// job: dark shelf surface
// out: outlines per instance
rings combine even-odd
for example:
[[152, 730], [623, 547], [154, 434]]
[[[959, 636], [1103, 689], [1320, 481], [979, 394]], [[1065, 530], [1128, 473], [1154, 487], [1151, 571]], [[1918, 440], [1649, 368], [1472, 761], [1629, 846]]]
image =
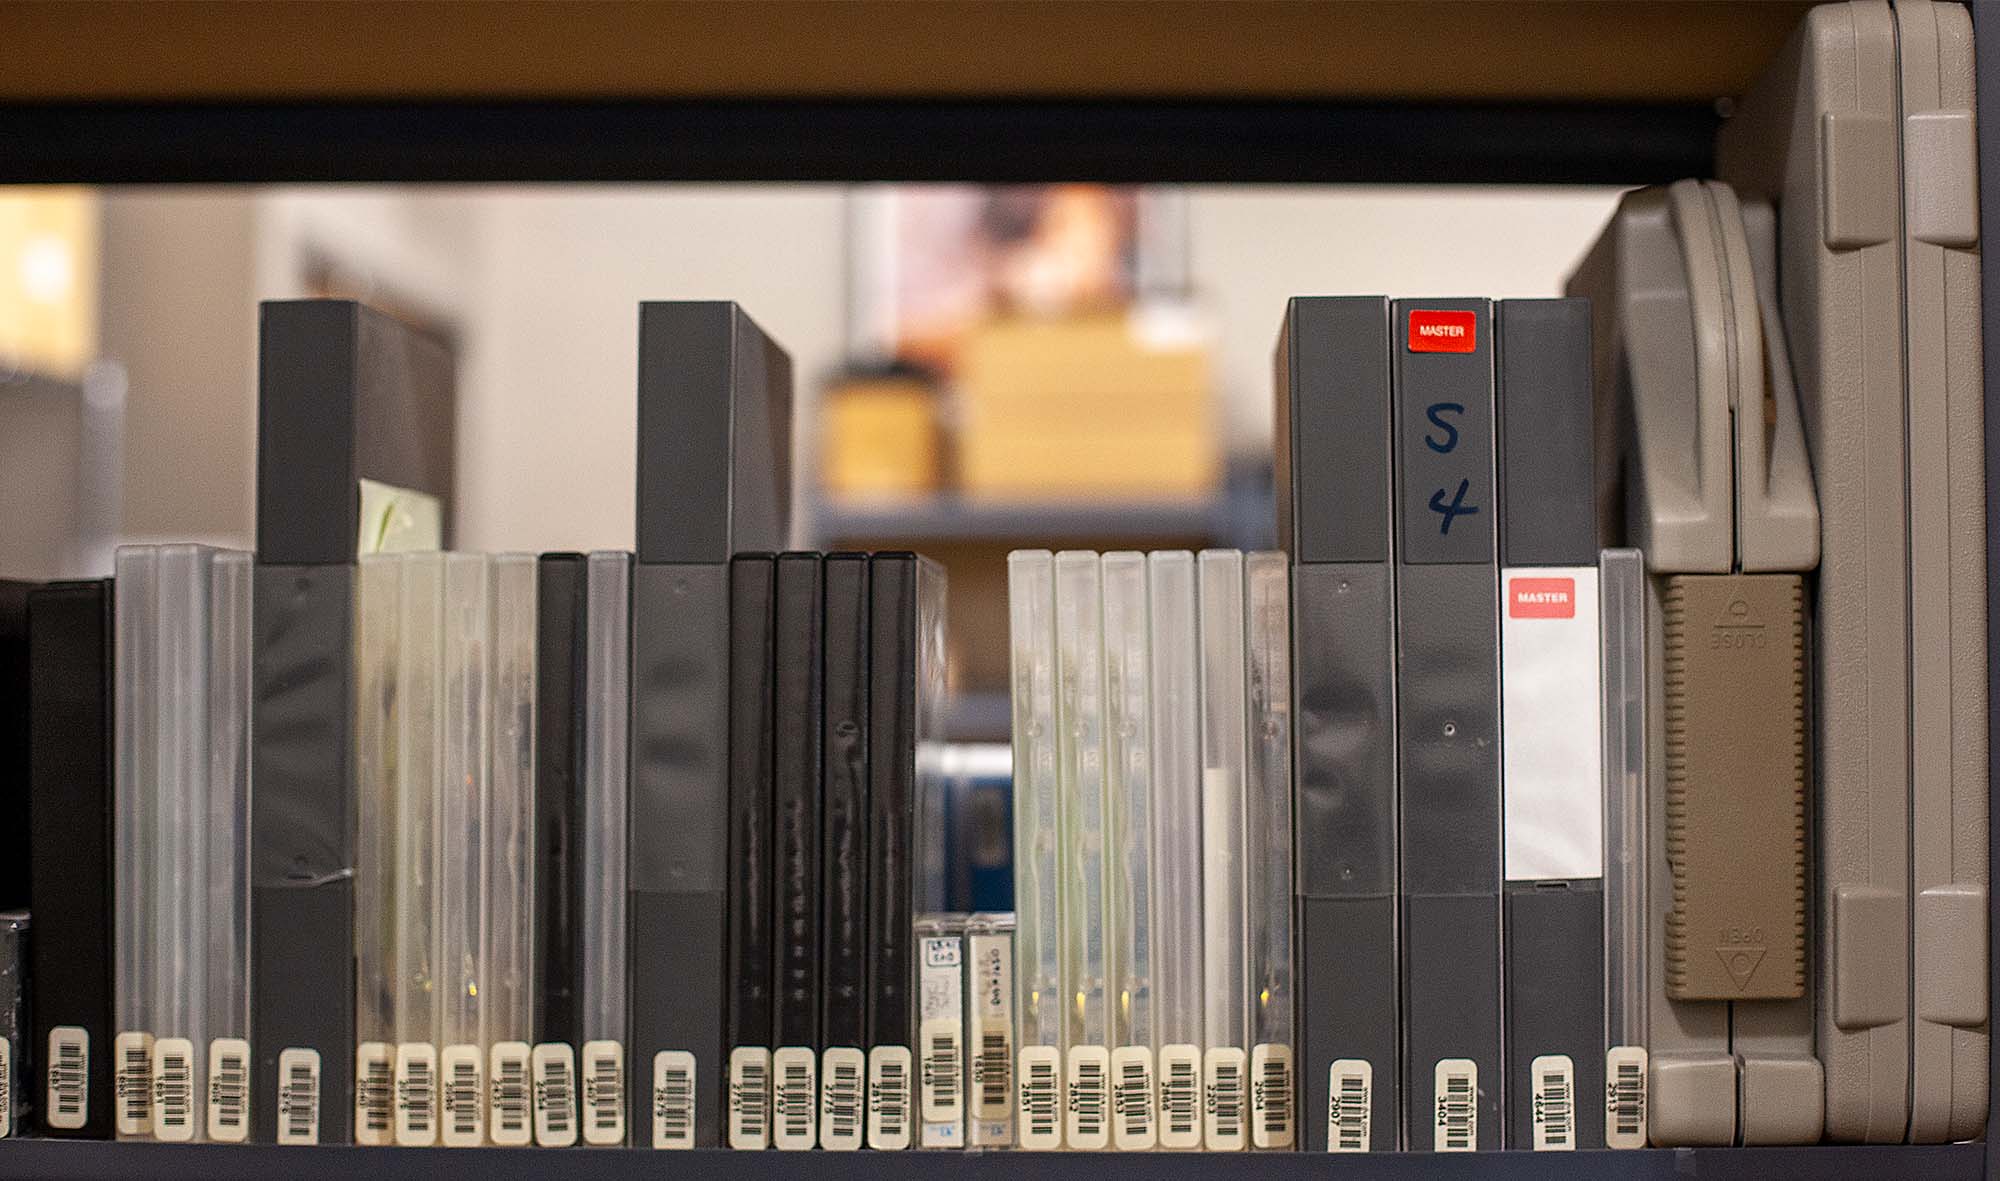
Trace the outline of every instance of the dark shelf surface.
[[0, 1177], [96, 1178], [327, 1179], [503, 1181], [510, 1178], [559, 1177], [578, 1180], [701, 1177], [812, 1181], [1028, 1177], [1044, 1181], [1113, 1181], [1158, 1178], [1319, 1178], [1331, 1176], [1405, 1178], [1574, 1178], [1657, 1179], [1888, 1178], [1972, 1179], [1984, 1175], [1984, 1145], [1693, 1149], [1619, 1152], [1349, 1155], [1281, 1153], [1219, 1155], [1001, 1152], [806, 1153], [705, 1151], [667, 1154], [636, 1150], [317, 1148], [22, 1140], [0, 1141]]
[[1215, 499], [1139, 501], [1102, 501], [1019, 502], [968, 500], [953, 496], [879, 503], [821, 500], [813, 516], [813, 529], [820, 538], [831, 542], [891, 540], [913, 542], [946, 540], [1037, 543], [1084, 539], [1167, 539], [1217, 536], [1226, 526], [1226, 509], [1220, 493]]

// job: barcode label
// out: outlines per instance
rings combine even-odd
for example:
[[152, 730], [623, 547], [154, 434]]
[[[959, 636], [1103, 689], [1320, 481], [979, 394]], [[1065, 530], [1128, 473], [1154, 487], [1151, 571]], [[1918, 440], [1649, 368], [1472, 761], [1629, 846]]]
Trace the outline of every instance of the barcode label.
[[459, 1044], [445, 1047], [440, 1056], [440, 1067], [442, 1082], [442, 1143], [448, 1147], [477, 1147], [484, 1142], [485, 1111], [487, 1099], [483, 1082], [483, 1056], [478, 1046]]
[[490, 1051], [489, 1083], [490, 1105], [489, 1125], [492, 1144], [507, 1146], [526, 1146], [534, 1139], [533, 1103], [533, 1085], [531, 1075], [531, 1047], [524, 1042], [497, 1042]]
[[313, 1145], [319, 1142], [319, 1105], [321, 1058], [317, 1050], [297, 1047], [283, 1050], [278, 1059], [278, 1092], [275, 1098], [275, 1109], [278, 1115], [278, 1143], [286, 1145]]
[[1110, 1113], [1109, 1051], [1104, 1046], [1075, 1046], [1067, 1052], [1065, 1145], [1072, 1150], [1102, 1150], [1110, 1145]]
[[43, 1120], [52, 1128], [71, 1130], [83, 1127], [88, 1118], [88, 1090], [89, 1039], [87, 1030], [74, 1026], [59, 1026], [51, 1029], [49, 1036], [47, 1083], [47, 1103]]
[[917, 939], [919, 972], [918, 991], [919, 1041], [916, 1050], [919, 1079], [919, 1144], [924, 1147], [961, 1147], [966, 1144], [966, 1055], [963, 1043], [965, 1018], [964, 937], [955, 935], [923, 935]]
[[1122, 1151], [1141, 1151], [1153, 1149], [1157, 1142], [1155, 1103], [1157, 1094], [1151, 1049], [1144, 1046], [1122, 1046], [1111, 1052], [1113, 1128], [1114, 1147]]
[[1260, 1149], [1285, 1149], [1293, 1146], [1295, 1104], [1292, 1051], [1289, 1046], [1267, 1043], [1253, 1047], [1250, 1058], [1252, 1145]]
[[1605, 1142], [1608, 1149], [1636, 1149], [1645, 1147], [1647, 1142], [1648, 1056], [1646, 1048], [1634, 1046], [1619, 1046], [1609, 1049], [1606, 1057]]
[[1240, 1047], [1217, 1047], [1208, 1049], [1204, 1055], [1204, 1144], [1208, 1151], [1234, 1151], [1247, 1146], [1247, 1098], [1246, 1075], [1247, 1057]]
[[1566, 1054], [1535, 1057], [1530, 1064], [1532, 1087], [1533, 1150], [1538, 1151], [1571, 1151], [1575, 1150], [1574, 1073], [1573, 1062]]
[[825, 1150], [858, 1150], [864, 1140], [865, 1106], [864, 1081], [866, 1058], [860, 1049], [843, 1047], [826, 1049], [823, 1053], [821, 1071], [819, 1144]]
[[1470, 1059], [1444, 1059], [1437, 1062], [1434, 1069], [1435, 1121], [1434, 1134], [1434, 1151], [1475, 1151], [1477, 1138], [1477, 1063]]
[[922, 1118], [929, 1123], [955, 1123], [963, 1117], [963, 1089], [964, 1065], [961, 1052], [961, 1031], [957, 1022], [949, 1019], [930, 1019], [923, 1022], [921, 1032], [923, 1051], [922, 1087]]
[[877, 1150], [901, 1150], [909, 1148], [911, 1141], [910, 1127], [912, 1068], [912, 1054], [908, 1047], [884, 1045], [872, 1048], [869, 1054], [868, 1147]]
[[1024, 1046], [1019, 1053], [1019, 1142], [1021, 1148], [1041, 1150], [1058, 1149], [1063, 1145], [1061, 1053], [1055, 1046]]
[[728, 1144], [731, 1148], [760, 1150], [769, 1147], [771, 1134], [771, 1051], [763, 1047], [738, 1047], [732, 1050], [730, 1060]]
[[356, 1050], [355, 1139], [357, 1144], [375, 1146], [393, 1144], [395, 1136], [395, 1107], [394, 1050], [386, 1042], [369, 1042], [358, 1045]]
[[979, 1119], [1005, 1119], [1011, 1116], [1013, 1107], [1012, 1052], [1008, 1030], [983, 1028], [973, 1062], [973, 1084], [977, 1095], [976, 1113]]
[[1014, 1142], [1014, 1080], [1012, 931], [979, 930], [966, 935], [968, 966], [968, 1023], [967, 1048], [970, 1055], [971, 1117], [968, 1141], [974, 1147], [1011, 1147]]
[[[623, 1049], [621, 1043], [614, 1040], [593, 1040], [585, 1043], [581, 1049], [583, 1081], [582, 1137], [585, 1143], [593, 1145], [622, 1145], [626, 1141]], [[690, 1080], [688, 1098], [692, 1102], [692, 1085]], [[691, 1111], [686, 1119], [691, 1130], [692, 1116]], [[656, 1112], [656, 1131], [659, 1124]]]
[[1329, 1094], [1327, 1118], [1327, 1144], [1329, 1152], [1366, 1152], [1372, 1148], [1372, 1066], [1367, 1060], [1339, 1059], [1329, 1065]]
[[143, 1137], [152, 1135], [152, 1035], [142, 1032], [128, 1031], [118, 1034], [114, 1042], [115, 1063], [116, 1132], [119, 1137]]
[[208, 1088], [207, 1119], [207, 1134], [210, 1141], [230, 1143], [244, 1142], [248, 1138], [249, 1068], [249, 1044], [243, 1039], [217, 1038], [210, 1043], [207, 1067]]
[[809, 1047], [787, 1047], [776, 1050], [773, 1055], [773, 1104], [775, 1115], [773, 1142], [777, 1148], [788, 1150], [811, 1149], [816, 1144], [817, 1120], [817, 1057]]
[[152, 1067], [154, 1134], [162, 1142], [192, 1142], [195, 1134], [195, 1092], [194, 1049], [192, 1042], [185, 1038], [160, 1038], [154, 1044]]
[[437, 1114], [436, 1050], [429, 1043], [401, 1043], [397, 1048], [395, 1076], [397, 1120], [396, 1143], [403, 1146], [427, 1146], [435, 1142]]
[[1160, 1120], [1159, 1143], [1162, 1148], [1173, 1150], [1199, 1149], [1202, 1145], [1202, 1075], [1201, 1050], [1194, 1045], [1176, 1044], [1160, 1048], [1157, 1067], [1160, 1080]]
[[12, 1115], [14, 1103], [12, 1064], [13, 1056], [11, 1039], [0, 1037], [0, 1140], [9, 1137], [12, 1132]]
[[578, 1139], [575, 1051], [566, 1043], [544, 1043], [534, 1047], [532, 1053], [535, 1105], [535, 1138], [538, 1145], [545, 1147], [572, 1147]]
[[696, 1063], [693, 1053], [686, 1051], [660, 1051], [655, 1054], [653, 1067], [652, 1144], [655, 1149], [693, 1149], [695, 1140], [696, 1096]]

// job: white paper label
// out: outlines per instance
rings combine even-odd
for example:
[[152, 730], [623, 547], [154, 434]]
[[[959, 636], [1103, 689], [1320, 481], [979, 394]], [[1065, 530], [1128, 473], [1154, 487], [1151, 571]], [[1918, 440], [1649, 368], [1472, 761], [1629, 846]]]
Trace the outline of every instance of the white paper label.
[[1013, 969], [1012, 960], [1013, 938], [1012, 932], [980, 932], [967, 935], [969, 1031], [971, 1117], [968, 1142], [974, 1147], [1011, 1147], [1015, 1141], [1014, 1122]]
[[115, 1063], [116, 1133], [121, 1137], [142, 1137], [152, 1135], [152, 1035], [143, 1032], [127, 1031], [117, 1035], [114, 1042]]
[[1295, 1100], [1292, 1051], [1289, 1046], [1267, 1043], [1253, 1047], [1250, 1059], [1252, 1145], [1259, 1149], [1285, 1149], [1293, 1146]]
[[817, 1137], [817, 1061], [814, 1051], [805, 1047], [778, 1048], [773, 1054], [773, 1102], [775, 1111], [774, 1144], [778, 1149], [801, 1150], [814, 1148]]
[[1568, 1055], [1547, 1055], [1534, 1058], [1530, 1065], [1532, 1093], [1533, 1149], [1537, 1151], [1573, 1151], [1576, 1147], [1575, 1125], [1574, 1066]]
[[921, 1075], [919, 1097], [922, 1125], [918, 1139], [923, 1147], [961, 1147], [964, 1143], [966, 1058], [963, 1045], [965, 1008], [962, 935], [922, 936], [918, 940], [919, 982], [919, 1027], [918, 1064]]
[[88, 1087], [89, 1039], [87, 1030], [74, 1026], [59, 1026], [51, 1029], [49, 1037], [46, 1105], [43, 1118], [50, 1127], [71, 1130], [83, 1127], [88, 1118]]
[[1248, 1143], [1246, 1070], [1247, 1056], [1239, 1047], [1217, 1047], [1206, 1050], [1203, 1058], [1204, 1080], [1204, 1145], [1208, 1151], [1234, 1151], [1244, 1149]]
[[1477, 1105], [1478, 1083], [1476, 1061], [1461, 1058], [1439, 1060], [1434, 1066], [1434, 1095], [1435, 1099], [1434, 1152], [1475, 1151], [1477, 1139]]
[[[583, 1094], [582, 1137], [585, 1143], [593, 1145], [623, 1145], [626, 1139], [624, 1087], [624, 1064], [622, 1043], [612, 1040], [587, 1041], [582, 1048]], [[687, 1101], [692, 1104], [691, 1055], [690, 1057]], [[692, 1109], [686, 1115], [687, 1126], [692, 1129]], [[656, 1129], [660, 1122], [656, 1109], [655, 1119]]]
[[1609, 1049], [1606, 1057], [1605, 1142], [1608, 1149], [1637, 1149], [1645, 1147], [1648, 1139], [1648, 1053], [1642, 1046], [1619, 1046]]
[[1062, 1072], [1061, 1053], [1054, 1045], [1023, 1046], [1019, 1054], [1019, 1144], [1023, 1149], [1044, 1150], [1060, 1149], [1063, 1145]]
[[1368, 1152], [1372, 1145], [1372, 1066], [1367, 1060], [1339, 1059], [1329, 1065], [1329, 1094], [1327, 1118], [1327, 1145], [1330, 1152]]
[[533, 1086], [531, 1074], [531, 1047], [525, 1042], [498, 1042], [491, 1048], [488, 1074], [490, 1103], [489, 1122], [491, 1143], [504, 1146], [526, 1146], [534, 1139]]
[[442, 1099], [441, 1140], [446, 1147], [475, 1147], [483, 1145], [487, 1099], [484, 1083], [484, 1056], [478, 1046], [463, 1044], [445, 1046], [440, 1056], [441, 1095]]
[[161, 1142], [190, 1143], [195, 1138], [196, 1120], [194, 1046], [187, 1038], [160, 1038], [154, 1042], [152, 1060], [154, 1135]]
[[1203, 1135], [1201, 1049], [1188, 1043], [1162, 1046], [1157, 1061], [1160, 1094], [1159, 1147], [1171, 1150], [1192, 1150], [1201, 1148]]
[[1068, 1051], [1066, 1081], [1067, 1094], [1065, 1139], [1068, 1149], [1085, 1151], [1106, 1149], [1110, 1143], [1110, 1061], [1108, 1048], [1101, 1046], [1074, 1046]]
[[249, 1130], [249, 1093], [250, 1048], [246, 1039], [218, 1038], [210, 1042], [207, 1066], [207, 1136], [213, 1142], [238, 1143], [247, 1141]]
[[437, 1062], [435, 1046], [427, 1043], [401, 1043], [397, 1048], [395, 1071], [397, 1110], [396, 1144], [403, 1146], [426, 1146], [435, 1142], [437, 1129]]
[[[955, 1130], [964, 1118], [964, 1087], [965, 1069], [960, 1022], [950, 1017], [925, 1019], [920, 1026], [920, 1038], [923, 1049], [921, 1101], [922, 1119], [926, 1125], [949, 1125]], [[925, 1145], [942, 1145], [954, 1136], [954, 1131], [933, 1132], [927, 1127]]]
[[857, 1150], [862, 1147], [865, 1127], [865, 1086], [866, 1056], [859, 1048], [842, 1047], [825, 1049], [821, 1062], [819, 1142], [821, 1148], [829, 1150]]
[[12, 1112], [14, 1103], [12, 1065], [13, 1056], [11, 1040], [0, 1036], [0, 1139], [8, 1138], [12, 1131]]
[[575, 1050], [567, 1043], [544, 1043], [535, 1046], [532, 1053], [535, 1105], [535, 1136], [537, 1144], [544, 1147], [571, 1147], [578, 1140]]
[[652, 1096], [652, 1144], [655, 1149], [693, 1149], [695, 1139], [697, 1064], [694, 1055], [687, 1051], [659, 1051], [654, 1056]]
[[1594, 878], [1603, 876], [1601, 692], [1598, 571], [1594, 566], [1505, 569], [1501, 579], [1501, 696], [1505, 741], [1502, 745], [1505, 877], [1509, 880]]
[[763, 1047], [737, 1047], [731, 1051], [730, 1063], [728, 1145], [734, 1149], [760, 1150], [771, 1146], [771, 1051]]
[[321, 1057], [316, 1049], [294, 1047], [281, 1051], [278, 1062], [278, 1091], [275, 1100], [278, 1117], [278, 1143], [285, 1145], [316, 1145], [319, 1141], [319, 1114]]
[[872, 1048], [869, 1055], [869, 1109], [868, 1146], [875, 1150], [901, 1150], [909, 1148], [911, 1143], [912, 1079], [912, 1054], [908, 1047], [884, 1045]]
[[1111, 1052], [1113, 1130], [1114, 1146], [1120, 1151], [1146, 1151], [1157, 1145], [1156, 1099], [1157, 1093], [1151, 1048], [1143, 1046], [1122, 1046]]
[[394, 1144], [396, 1100], [394, 1048], [385, 1042], [360, 1043], [356, 1049], [355, 1138], [357, 1144], [373, 1146]]

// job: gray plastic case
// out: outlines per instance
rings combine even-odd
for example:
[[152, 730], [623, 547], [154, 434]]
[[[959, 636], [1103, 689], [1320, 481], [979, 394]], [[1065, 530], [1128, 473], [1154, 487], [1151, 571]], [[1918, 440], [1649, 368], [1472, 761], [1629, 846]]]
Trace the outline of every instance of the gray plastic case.
[[[365, 477], [443, 497], [450, 492], [450, 457], [426, 451], [423, 433], [383, 428], [450, 397], [450, 358], [440, 342], [348, 300], [269, 302], [260, 306], [257, 534], [253, 619], [251, 840], [253, 1139], [347, 1143], [352, 1137], [354, 1073], [354, 890], [356, 793], [353, 773], [355, 552], [359, 529], [359, 480]], [[317, 1063], [318, 1078], [308, 1085], [305, 1061]]]
[[[1393, 305], [1396, 459], [1396, 567], [1400, 866], [1402, 905], [1404, 1135], [1410, 1151], [1452, 1148], [1455, 1108], [1453, 1072], [1469, 1092], [1475, 1126], [1468, 1146], [1486, 1151], [1503, 1145], [1500, 758], [1496, 536], [1494, 506], [1494, 382], [1491, 302], [1483, 299], [1397, 300]], [[1416, 316], [1466, 316], [1467, 348], [1417, 349], [1413, 326]], [[1463, 1079], [1469, 1061], [1477, 1076]]]
[[[1626, 195], [1611, 226], [1572, 279], [1571, 293], [1593, 295], [1601, 415], [1623, 414], [1609, 439], [1600, 423], [1600, 448], [1621, 458], [1600, 471], [1600, 515], [1616, 522], [1623, 504], [1628, 536], [1649, 548], [1648, 663], [1660, 669], [1665, 647], [1661, 613], [1662, 575], [1809, 571], [1818, 557], [1819, 522], [1814, 483], [1790, 386], [1784, 334], [1776, 328], [1768, 287], [1760, 293], [1751, 232], [1730, 188], [1713, 182], [1686, 181]], [[1658, 1145], [1810, 1142], [1821, 1134], [1819, 1066], [1814, 1056], [1811, 996], [1784, 1002], [1679, 1001], [1668, 997], [1665, 956], [1649, 956], [1650, 1137]], [[1666, 853], [1665, 695], [1654, 693], [1648, 709], [1649, 940], [1664, 932], [1674, 888]], [[1746, 221], [1768, 228], [1768, 209], [1752, 207]]]
[[724, 1001], [728, 825], [729, 570], [735, 552], [782, 550], [790, 517], [791, 359], [735, 304], [726, 302], [659, 302], [639, 305], [636, 555], [632, 582], [629, 876], [630, 990], [628, 1125], [634, 1144], [661, 1143], [654, 1083], [659, 1054], [693, 1055], [692, 1135], [672, 1141], [704, 1148], [721, 1144], [727, 1059]]
[[1909, 1117], [1909, 834], [1910, 678], [1904, 374], [1905, 327], [1898, 177], [1896, 29], [1885, 0], [1859, 0], [1814, 8], [1718, 137], [1718, 173], [1743, 191], [1780, 209], [1778, 289], [1824, 515], [1821, 564], [1814, 612], [1814, 746], [1819, 860], [1818, 1049], [1826, 1074], [1826, 1132], [1836, 1139], [1880, 1142], [1902, 1140]]
[[1912, 1040], [1910, 1142], [1958, 1141], [1975, 1135], [1984, 1124], [1988, 1061], [1986, 974], [1987, 776], [1983, 424], [1977, 166], [1972, 23], [1962, 4], [1897, 0], [1895, 7], [1899, 70], [1909, 475], [1911, 759]]
[[[1276, 349], [1280, 541], [1293, 559], [1294, 853], [1297, 1061], [1304, 1150], [1395, 1150], [1400, 1109], [1398, 1049], [1399, 1006], [1395, 638], [1389, 303], [1383, 296], [1292, 298]], [[1333, 1094], [1335, 1076], [1348, 1080], [1343, 1095]], [[1365, 1112], [1338, 1101], [1359, 1095]], [[1355, 1063], [1368, 1063], [1366, 1086]]]

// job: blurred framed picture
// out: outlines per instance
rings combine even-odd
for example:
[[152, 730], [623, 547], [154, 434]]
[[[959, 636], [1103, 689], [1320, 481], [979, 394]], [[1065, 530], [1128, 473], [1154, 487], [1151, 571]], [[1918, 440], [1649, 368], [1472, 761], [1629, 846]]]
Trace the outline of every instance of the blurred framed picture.
[[1123, 310], [1145, 296], [1183, 294], [1188, 270], [1185, 193], [1175, 188], [1083, 184], [987, 186], [938, 184], [870, 186], [855, 189], [849, 198], [848, 352], [855, 361], [915, 366], [945, 378], [952, 374], [965, 332], [985, 319], [1012, 314], [1057, 317]]

